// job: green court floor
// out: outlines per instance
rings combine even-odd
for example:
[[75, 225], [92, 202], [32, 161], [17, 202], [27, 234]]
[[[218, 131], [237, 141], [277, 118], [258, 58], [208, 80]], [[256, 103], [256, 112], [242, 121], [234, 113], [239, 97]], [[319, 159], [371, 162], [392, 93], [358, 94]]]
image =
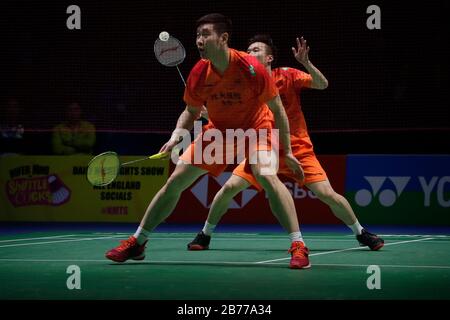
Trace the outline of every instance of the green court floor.
[[[310, 249], [311, 270], [292, 270], [288, 268], [289, 258], [287, 236], [281, 233], [215, 233], [209, 251], [191, 252], [186, 250], [186, 245], [196, 233], [154, 233], [148, 246], [146, 259], [140, 262], [114, 263], [104, 258], [104, 252], [118, 244], [118, 240], [126, 238], [128, 234], [101, 232], [34, 232], [27, 234], [0, 236], [0, 299], [162, 299], [166, 300], [253, 299], [295, 300], [302, 299], [450, 299], [450, 235], [384, 235], [386, 246], [376, 253], [359, 246], [352, 235], [325, 233], [308, 233], [303, 235]], [[72, 274], [67, 273], [67, 268], [72, 265], [79, 266], [81, 289], [68, 289], [67, 280]], [[367, 272], [370, 265], [379, 267], [379, 273]], [[369, 289], [367, 283], [379, 284], [380, 288]], [[379, 275], [378, 282], [372, 279]]]

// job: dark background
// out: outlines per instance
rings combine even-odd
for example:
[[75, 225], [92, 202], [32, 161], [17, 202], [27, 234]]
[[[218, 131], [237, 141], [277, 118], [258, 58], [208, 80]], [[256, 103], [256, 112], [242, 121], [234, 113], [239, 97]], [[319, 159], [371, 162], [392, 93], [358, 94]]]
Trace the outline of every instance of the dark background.
[[[87, 118], [99, 129], [97, 151], [112, 149], [122, 153], [146, 153], [155, 151], [167, 138], [184, 106], [182, 98], [184, 88], [175, 68], [164, 67], [158, 63], [153, 54], [153, 43], [161, 31], [166, 30], [184, 44], [188, 55], [180, 68], [186, 79], [198, 56], [195, 46], [195, 20], [205, 14], [218, 11], [233, 19], [234, 29], [231, 46], [245, 51], [248, 39], [258, 32], [271, 33], [279, 49], [278, 66], [290, 66], [302, 69], [293, 58], [291, 50], [297, 36], [305, 36], [311, 48], [310, 59], [329, 80], [329, 88], [324, 91], [308, 90], [302, 94], [303, 108], [317, 154], [346, 153], [448, 153], [450, 149], [450, 116], [447, 93], [449, 82], [449, 43], [447, 17], [450, 7], [447, 1], [430, 1], [421, 4], [393, 1], [244, 1], [90, 1], [78, 2], [2, 1], [0, 25], [1, 39], [1, 105], [11, 97], [17, 98], [22, 106], [27, 140], [25, 153], [33, 154], [50, 153], [50, 129], [62, 119], [65, 105], [71, 101], [79, 101]], [[76, 3], [81, 9], [81, 30], [68, 30], [66, 26], [66, 7]], [[381, 7], [381, 30], [368, 30], [366, 8], [373, 3]]]

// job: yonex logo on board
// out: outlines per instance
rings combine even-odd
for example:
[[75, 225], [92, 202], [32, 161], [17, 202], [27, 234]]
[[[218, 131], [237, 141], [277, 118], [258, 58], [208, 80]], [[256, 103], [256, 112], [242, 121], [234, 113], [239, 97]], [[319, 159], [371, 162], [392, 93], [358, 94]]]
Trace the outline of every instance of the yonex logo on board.
[[364, 176], [363, 178], [367, 181], [370, 187], [369, 189], [361, 189], [356, 192], [355, 197], [355, 203], [362, 207], [365, 207], [371, 204], [376, 197], [380, 204], [385, 207], [390, 207], [394, 205], [404, 191], [408, 185], [412, 192], [419, 192], [423, 194], [423, 207], [432, 207], [432, 203], [436, 203], [441, 207], [446, 208], [450, 207], [450, 199], [449, 195], [450, 189], [450, 176], [434, 176], [430, 177], [420, 176]]
[[[380, 204], [386, 207], [392, 206], [400, 196], [404, 190], [411, 178], [410, 176], [399, 177], [391, 176], [388, 177], [384, 176], [364, 176], [364, 178], [369, 184], [371, 190], [366, 189], [362, 189], [356, 192], [355, 196], [355, 200], [358, 205], [362, 207], [368, 206], [372, 202], [375, 197], [377, 197]], [[382, 186], [385, 184], [386, 180], [390, 180], [393, 185], [395, 190], [388, 188], [381, 190]]]

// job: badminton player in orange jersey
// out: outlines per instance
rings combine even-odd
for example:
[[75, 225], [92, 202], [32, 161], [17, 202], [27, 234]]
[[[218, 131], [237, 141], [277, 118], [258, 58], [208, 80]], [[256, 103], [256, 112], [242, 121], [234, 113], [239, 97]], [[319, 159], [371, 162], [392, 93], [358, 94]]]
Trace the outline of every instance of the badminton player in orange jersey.
[[[162, 148], [160, 152], [170, 151], [179, 143], [182, 133], [192, 128], [195, 120], [199, 118], [203, 105], [207, 106], [210, 120], [199, 136], [182, 155], [174, 171], [166, 183], [154, 197], [148, 207], [139, 227], [134, 235], [106, 253], [107, 258], [117, 262], [123, 262], [129, 259], [139, 260], [144, 258], [146, 245], [149, 234], [170, 215], [177, 203], [182, 192], [202, 175], [209, 173], [216, 176], [225, 170], [228, 164], [206, 161], [196, 162], [195, 155], [203, 150], [204, 136], [213, 129], [223, 132], [230, 129], [265, 129], [268, 133], [275, 123], [280, 132], [279, 136], [284, 149], [284, 162], [290, 172], [299, 179], [303, 179], [303, 171], [298, 160], [292, 155], [289, 130], [289, 123], [276, 87], [263, 65], [254, 56], [229, 48], [228, 43], [231, 32], [231, 21], [220, 14], [209, 14], [197, 20], [197, 34], [196, 43], [201, 59], [190, 72], [184, 96], [187, 107], [179, 117], [176, 128], [171, 138]], [[273, 159], [266, 155], [271, 148], [271, 142], [269, 138], [267, 144], [259, 141], [254, 149], [246, 151], [246, 156], [259, 160], [248, 166], [252, 176], [267, 193], [272, 211], [287, 229], [292, 240], [290, 268], [309, 268], [308, 250], [302, 241], [294, 203], [289, 191], [279, 179], [275, 170], [270, 174], [264, 170], [267, 163], [262, 160]]]
[[[301, 107], [299, 94], [303, 88], [324, 89], [328, 86], [328, 81], [324, 76], [310, 61], [308, 57], [309, 49], [306, 44], [306, 40], [297, 38], [297, 48], [292, 48], [295, 59], [304, 66], [308, 73], [292, 68], [271, 68], [276, 53], [276, 49], [269, 35], [257, 35], [249, 41], [248, 53], [257, 58], [266, 68], [279, 90], [280, 95], [289, 120], [291, 135], [292, 151], [300, 162], [304, 171], [304, 180], [300, 180], [291, 174], [280, 157], [280, 165], [278, 173], [294, 179], [300, 185], [306, 185], [318, 198], [329, 206], [334, 214], [350, 228], [351, 228], [360, 244], [368, 247], [372, 250], [379, 250], [385, 242], [376, 235], [370, 233], [360, 225], [349, 203], [343, 196], [336, 193], [333, 189], [313, 150], [313, 146], [309, 136], [304, 116]], [[252, 173], [245, 164], [241, 163], [233, 172], [233, 174], [214, 198], [207, 220], [203, 229], [192, 242], [187, 245], [189, 250], [201, 250], [208, 249], [212, 232], [229, 206], [230, 201], [241, 191], [253, 184], [259, 191], [261, 188], [256, 180], [252, 177]]]

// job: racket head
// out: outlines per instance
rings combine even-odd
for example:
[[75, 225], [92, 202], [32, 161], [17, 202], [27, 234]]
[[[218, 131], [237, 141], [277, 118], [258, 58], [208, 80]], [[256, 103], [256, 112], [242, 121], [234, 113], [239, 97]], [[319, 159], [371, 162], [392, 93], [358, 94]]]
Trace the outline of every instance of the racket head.
[[170, 35], [168, 41], [163, 41], [160, 39], [158, 37], [154, 44], [154, 50], [155, 56], [159, 63], [165, 66], [172, 67], [176, 66], [182, 63], [186, 56], [186, 52], [184, 47], [180, 41], [176, 38]]
[[98, 155], [91, 159], [88, 165], [87, 172], [87, 179], [92, 185], [97, 186], [105, 186], [109, 184], [116, 179], [120, 169], [120, 161], [118, 156], [116, 152], [111, 151], [107, 151]]

